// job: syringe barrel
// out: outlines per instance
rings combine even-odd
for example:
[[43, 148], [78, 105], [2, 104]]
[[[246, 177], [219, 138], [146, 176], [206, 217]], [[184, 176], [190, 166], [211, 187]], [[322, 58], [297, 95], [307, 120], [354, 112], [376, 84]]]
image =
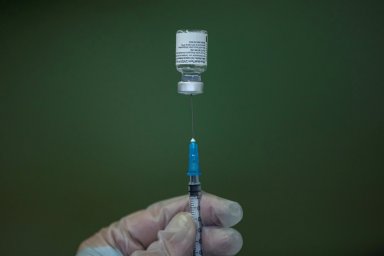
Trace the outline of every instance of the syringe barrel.
[[188, 186], [190, 206], [191, 213], [194, 220], [196, 224], [196, 235], [193, 253], [193, 256], [203, 256], [202, 247], [202, 220], [200, 214], [201, 185], [200, 182], [199, 177], [201, 173], [199, 162], [198, 146], [194, 138], [192, 138], [189, 145], [189, 161], [187, 174], [189, 177], [189, 182]]
[[[203, 255], [202, 244], [202, 220], [200, 214], [200, 205], [201, 193], [198, 191], [190, 191], [189, 201], [190, 205], [190, 209], [192, 217], [196, 225], [196, 233], [194, 245], [193, 250], [193, 256], [201, 256]], [[190, 189], [191, 187], [198, 188], [196, 187], [201, 185], [199, 185], [190, 185]]]

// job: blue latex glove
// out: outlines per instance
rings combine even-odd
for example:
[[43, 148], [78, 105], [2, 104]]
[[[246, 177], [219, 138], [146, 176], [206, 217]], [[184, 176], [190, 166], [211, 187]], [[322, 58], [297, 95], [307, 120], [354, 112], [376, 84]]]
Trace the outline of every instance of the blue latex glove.
[[[196, 229], [195, 224], [191, 216], [188, 212], [189, 204], [187, 195], [155, 203], [144, 210], [133, 213], [112, 224], [108, 227], [104, 228], [81, 244], [78, 251], [77, 256], [141, 256], [181, 256], [192, 255]], [[240, 205], [235, 202], [220, 198], [216, 196], [204, 193], [201, 200], [201, 215], [204, 227], [202, 232], [204, 256], [209, 256], [218, 255], [225, 256], [234, 255], [240, 251], [243, 243], [240, 233], [230, 227], [238, 223], [242, 218], [243, 213]]]

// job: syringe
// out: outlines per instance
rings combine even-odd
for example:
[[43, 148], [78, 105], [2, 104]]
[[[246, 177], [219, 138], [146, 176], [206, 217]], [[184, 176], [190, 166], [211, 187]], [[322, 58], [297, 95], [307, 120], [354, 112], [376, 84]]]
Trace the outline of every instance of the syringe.
[[198, 146], [194, 138], [194, 118], [193, 103], [192, 99], [193, 95], [202, 94], [204, 85], [201, 79], [201, 75], [207, 68], [207, 59], [208, 37], [207, 31], [203, 30], [178, 30], [176, 34], [176, 68], [182, 75], [181, 80], [178, 84], [178, 93], [186, 95], [190, 95], [190, 99], [192, 118], [192, 138], [189, 145], [189, 162], [187, 175], [189, 176], [189, 188], [190, 210], [197, 227], [194, 247], [193, 256], [202, 256], [202, 221], [200, 215], [200, 210], [201, 188], [199, 177], [201, 174], [199, 163]]
[[203, 256], [202, 247], [202, 222], [200, 214], [201, 185], [199, 179], [201, 172], [199, 163], [198, 146], [194, 138], [192, 138], [189, 145], [189, 162], [187, 175], [189, 176], [189, 192], [190, 208], [192, 216], [196, 224], [196, 234], [193, 253], [193, 256]]

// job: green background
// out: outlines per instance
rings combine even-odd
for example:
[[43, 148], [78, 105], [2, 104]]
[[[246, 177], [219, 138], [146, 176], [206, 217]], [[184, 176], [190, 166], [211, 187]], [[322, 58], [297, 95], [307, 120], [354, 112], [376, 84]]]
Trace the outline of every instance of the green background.
[[239, 255], [367, 255], [384, 250], [384, 115], [383, 40], [384, 10], [382, 1], [334, 1], [330, 2], [286, 1], [127, 1], [123, 2], [85, 1], [78, 3], [67, 1], [0, 1], [0, 198], [1, 202], [0, 255], [74, 255], [78, 244], [100, 228], [129, 213], [145, 207], [156, 201], [186, 193], [187, 148], [190, 137], [190, 119], [189, 98], [175, 93], [180, 76], [175, 67], [175, 31], [184, 28], [206, 29], [209, 33], [208, 70], [202, 75], [206, 86], [204, 95], [195, 97], [196, 131], [200, 149], [203, 188], [207, 191], [239, 202], [244, 208], [244, 219], [236, 228], [243, 234], [244, 246]]

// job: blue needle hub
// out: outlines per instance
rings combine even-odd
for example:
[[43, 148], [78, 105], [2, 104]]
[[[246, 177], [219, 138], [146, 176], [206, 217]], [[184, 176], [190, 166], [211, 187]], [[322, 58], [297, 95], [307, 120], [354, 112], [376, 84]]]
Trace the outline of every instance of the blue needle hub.
[[195, 139], [193, 138], [192, 138], [189, 145], [189, 160], [187, 176], [200, 176], [201, 174], [200, 166], [199, 163], [198, 144], [197, 144]]

